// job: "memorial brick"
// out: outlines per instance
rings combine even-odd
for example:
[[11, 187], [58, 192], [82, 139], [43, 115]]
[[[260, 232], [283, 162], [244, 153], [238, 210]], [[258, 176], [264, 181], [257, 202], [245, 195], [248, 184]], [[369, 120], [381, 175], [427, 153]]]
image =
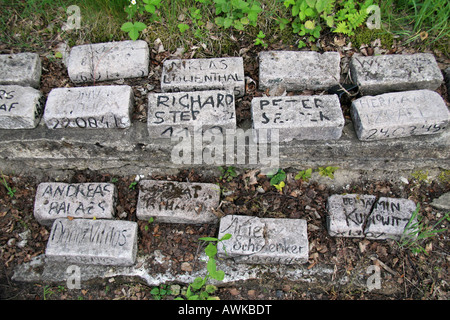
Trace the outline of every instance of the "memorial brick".
[[434, 90], [438, 88], [443, 81], [443, 76], [433, 55], [428, 53], [417, 53], [419, 54], [399, 55], [359, 56], [353, 55], [350, 62], [350, 71], [354, 83], [358, 85], [361, 92], [365, 95], [374, 95], [388, 92], [424, 89]]
[[438, 93], [428, 90], [416, 90], [411, 91], [387, 93], [375, 96], [367, 96], [354, 100], [351, 107], [351, 114], [357, 136], [361, 140], [368, 141], [419, 135], [437, 134], [445, 130], [448, 126], [450, 119], [450, 113], [443, 99]]
[[352, 237], [364, 237], [364, 224], [371, 212], [373, 206], [377, 197], [370, 195], [348, 194], [346, 195], [333, 195], [328, 198], [327, 203], [328, 216], [327, 217], [327, 224], [328, 232], [331, 236]]
[[127, 128], [131, 126], [131, 121], [130, 116], [133, 106], [133, 92], [131, 87], [127, 85], [121, 86], [101, 86], [89, 87], [67, 88], [53, 88], [48, 96], [44, 113], [44, 121], [48, 128], [54, 129], [65, 128], [80, 128], [93, 129], [116, 128]]
[[129, 266], [135, 264], [137, 249], [138, 227], [136, 222], [120, 220], [98, 220], [57, 218], [54, 222], [52, 226], [45, 253], [47, 259], [51, 261], [85, 264]]
[[165, 181], [146, 180], [139, 181], [139, 192], [136, 213], [137, 218], [141, 220], [147, 220], [153, 216], [157, 222], [170, 223], [185, 223], [189, 224], [212, 223], [217, 222], [217, 217], [213, 211], [219, 204], [220, 196], [220, 189], [217, 185], [209, 183], [196, 183]]
[[222, 258], [232, 258], [237, 263], [260, 264], [305, 264], [308, 260], [308, 248], [307, 225], [306, 220], [298, 219], [262, 218], [251, 216], [228, 215], [220, 219], [219, 239], [228, 233], [231, 234], [231, 238], [222, 242], [217, 246], [218, 252], [218, 256]]
[[325, 90], [339, 84], [340, 78], [340, 56], [338, 52], [327, 52], [321, 53], [310, 51], [264, 51], [259, 53], [259, 89], [263, 90], [281, 87], [289, 91], [316, 90]]
[[413, 213], [416, 208], [416, 204], [412, 200], [406, 199], [398, 199], [394, 198], [380, 197], [374, 206], [370, 216], [367, 220], [364, 232], [367, 239], [393, 239], [398, 240], [403, 234], [406, 226], [411, 218]]
[[221, 132], [225, 132], [225, 129], [236, 129], [235, 102], [235, 98], [232, 91], [210, 90], [212, 91], [183, 92], [173, 93], [150, 93], [148, 96], [148, 119], [147, 124], [150, 137], [155, 138], [168, 138], [187, 129], [192, 134], [196, 130], [207, 130], [211, 128], [218, 128]]
[[327, 226], [328, 232], [331, 236], [342, 237], [352, 237], [372, 239], [376, 240], [391, 239], [399, 239], [403, 234], [406, 226], [411, 218], [416, 206], [413, 200], [381, 197], [377, 201], [375, 196], [370, 195], [348, 194], [346, 195], [336, 195], [330, 196], [327, 202], [327, 208], [328, 212], [327, 221]]
[[67, 64], [68, 72], [71, 81], [75, 83], [92, 82], [111, 80], [128, 78], [147, 77], [149, 72], [149, 51], [148, 44], [141, 39], [136, 41], [128, 41], [112, 42], [82, 45], [73, 47], [70, 53]]
[[39, 183], [36, 193], [34, 208], [34, 215], [37, 221], [41, 224], [49, 226], [58, 218], [67, 218], [65, 217], [80, 218], [113, 219], [115, 211], [115, 206], [117, 195], [117, 189], [113, 183], [77, 183], [73, 184], [67, 183], [49, 182]]
[[225, 58], [196, 59], [174, 60], [168, 60], [164, 61], [161, 79], [161, 91], [166, 92], [194, 91], [211, 90], [222, 90], [233, 91], [236, 97], [242, 97], [245, 93], [245, 84], [243, 58], [239, 57], [229, 57]]
[[252, 107], [253, 129], [279, 129], [279, 141], [290, 141], [294, 139], [301, 140], [335, 140], [340, 139], [345, 122], [338, 96], [336, 95], [323, 95], [319, 96], [297, 96], [263, 97], [256, 97], [252, 99]]
[[42, 95], [40, 91], [31, 87], [25, 87], [14, 85], [0, 85], [0, 129], [31, 129], [37, 126], [41, 118], [43, 107], [41, 103]]
[[27, 87], [39, 88], [41, 73], [41, 60], [38, 54], [24, 52], [26, 53], [8, 54], [0, 54], [0, 84], [7, 85], [17, 85]]

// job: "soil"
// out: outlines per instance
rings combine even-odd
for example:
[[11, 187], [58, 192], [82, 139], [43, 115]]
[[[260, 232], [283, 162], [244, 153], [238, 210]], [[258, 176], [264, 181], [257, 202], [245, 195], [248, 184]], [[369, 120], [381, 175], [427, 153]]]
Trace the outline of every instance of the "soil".
[[[325, 264], [334, 266], [335, 278], [365, 274], [368, 265], [378, 265], [382, 274], [382, 289], [371, 290], [351, 285], [351, 281], [344, 284], [308, 284], [295, 282], [288, 279], [271, 279], [243, 281], [218, 287], [214, 295], [223, 300], [333, 300], [386, 299], [391, 300], [408, 299], [449, 300], [450, 245], [449, 241], [448, 220], [444, 220], [437, 228], [445, 230], [419, 243], [426, 252], [417, 254], [393, 241], [379, 241], [349, 238], [334, 238], [329, 236], [326, 229], [326, 201], [331, 194], [356, 193], [390, 197], [407, 198], [421, 204], [420, 213], [426, 226], [432, 226], [446, 214], [431, 207], [432, 200], [450, 191], [450, 178], [446, 176], [429, 181], [408, 177], [408, 183], [400, 183], [382, 179], [362, 179], [358, 182], [337, 188], [329, 177], [329, 184], [294, 179], [296, 172], [287, 170], [286, 184], [281, 193], [270, 185], [270, 178], [255, 171], [238, 172], [237, 177], [221, 178], [219, 169], [216, 176], [204, 176], [201, 171], [185, 170], [174, 176], [151, 176], [145, 178], [165, 180], [218, 183], [225, 192], [217, 212], [219, 216], [232, 214], [251, 215], [260, 217], [299, 218], [307, 220], [310, 246], [308, 269]], [[39, 182], [52, 181], [50, 177], [44, 174], [40, 177], [4, 175], [0, 190], [0, 299], [11, 300], [110, 300], [115, 299], [138, 300], [173, 299], [178, 296], [171, 294], [156, 295], [153, 287], [128, 279], [107, 279], [75, 289], [43, 283], [32, 284], [18, 283], [11, 280], [14, 267], [44, 253], [50, 228], [39, 225], [32, 215], [36, 189]], [[198, 267], [195, 262], [200, 248], [198, 237], [217, 236], [218, 225], [185, 225], [161, 224], [156, 222], [139, 221], [139, 253], [150, 253], [158, 250], [174, 263], [179, 272], [187, 272]], [[134, 185], [135, 177], [110, 176], [86, 170], [73, 173], [65, 182], [114, 182], [118, 189], [117, 216], [121, 219], [137, 221], [135, 213], [139, 185]], [[133, 120], [146, 122], [146, 93], [159, 91], [159, 78], [163, 60], [171, 56], [168, 52], [157, 53], [153, 50], [151, 54], [151, 73], [147, 79], [132, 79], [104, 82], [94, 85], [128, 84], [133, 87], [135, 98]], [[239, 52], [244, 58], [245, 74], [247, 78], [247, 95], [237, 100], [236, 108], [238, 127], [248, 127], [250, 119], [250, 104], [253, 97], [264, 95], [257, 89], [258, 77], [258, 62], [256, 58], [259, 48], [249, 45]], [[41, 90], [46, 97], [52, 88], [73, 86], [61, 61], [42, 54], [43, 68]], [[375, 50], [351, 49], [346, 50], [331, 38], [321, 50], [341, 52], [344, 61], [355, 52], [370, 53]], [[344, 116], [349, 117], [350, 102], [356, 95], [342, 97]], [[437, 58], [441, 66], [449, 66], [449, 60], [437, 53]], [[397, 47], [389, 53], [411, 52], [411, 49]], [[290, 46], [279, 45], [267, 49], [293, 50]], [[438, 91], [444, 98], [448, 95], [443, 84]], [[321, 92], [304, 91], [300, 94], [313, 94]], [[13, 189], [9, 194], [6, 185]]]

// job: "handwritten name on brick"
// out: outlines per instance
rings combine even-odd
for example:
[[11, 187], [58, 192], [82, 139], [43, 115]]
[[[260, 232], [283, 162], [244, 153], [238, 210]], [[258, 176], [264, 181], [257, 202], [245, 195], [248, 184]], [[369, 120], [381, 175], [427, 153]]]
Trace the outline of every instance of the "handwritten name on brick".
[[43, 110], [41, 102], [42, 95], [40, 91], [30, 87], [25, 87], [13, 85], [0, 85], [0, 129], [31, 129], [36, 127], [40, 120]]
[[304, 140], [332, 140], [340, 138], [345, 122], [344, 118], [337, 95], [324, 95], [320, 96], [295, 96], [273, 97], [255, 97], [252, 101], [252, 116], [255, 129], [279, 129], [280, 141], [289, 141], [293, 139]]
[[249, 216], [228, 215], [220, 219], [219, 239], [228, 233], [233, 236], [228, 240], [224, 240], [223, 245], [227, 248], [218, 245], [218, 255], [223, 258], [232, 258], [238, 263], [261, 264], [302, 264], [307, 262], [308, 258], [308, 249], [307, 226], [306, 220], [298, 219], [289, 219], [261, 218]]
[[360, 140], [377, 140], [410, 136], [421, 135], [436, 134], [442, 132], [447, 128], [450, 121], [450, 113], [443, 99], [438, 93], [428, 90], [416, 90], [410, 91], [388, 93], [375, 96], [367, 96], [354, 100], [351, 107], [351, 113], [357, 135]]
[[148, 44], [141, 39], [136, 41], [128, 41], [101, 43], [76, 46], [71, 49], [68, 61], [68, 73], [71, 80], [75, 83], [92, 82], [127, 78], [146, 77], [149, 72], [149, 51]]
[[133, 265], [136, 259], [137, 245], [137, 222], [118, 220], [98, 220], [76, 219], [71, 220], [64, 218], [59, 218], [53, 223], [45, 252], [46, 258], [52, 261], [88, 264], [113, 265], [126, 266]]
[[245, 83], [243, 61], [242, 57], [233, 57], [231, 58], [192, 59], [180, 60], [166, 60], [163, 65], [163, 69], [161, 77], [161, 91], [166, 92], [192, 91], [213, 90], [215, 89], [232, 91], [236, 97], [242, 97], [245, 93]]
[[234, 92], [213, 90], [206, 91], [175, 93], [152, 93], [148, 95], [148, 128], [150, 136], [155, 138], [164, 137], [169, 137], [186, 129], [191, 133], [196, 129], [207, 130], [210, 128], [219, 128], [222, 132], [225, 129], [236, 129], [235, 102]]
[[130, 116], [133, 105], [133, 92], [130, 86], [125, 85], [123, 86], [104, 86], [52, 89], [47, 99], [46, 105], [43, 118], [47, 127], [53, 129], [72, 128], [95, 129], [120, 128], [127, 128], [131, 126], [131, 120]]
[[114, 184], [108, 183], [77, 183], [73, 184], [65, 183], [51, 183], [41, 183], [37, 188], [34, 207], [34, 214], [39, 223], [46, 225], [50, 225], [58, 218], [64, 217], [85, 218], [112, 219], [114, 216], [115, 208], [114, 208], [117, 195], [117, 189]]
[[190, 223], [194, 224], [201, 223], [213, 223], [217, 221], [217, 217], [213, 211], [219, 204], [220, 194], [220, 189], [217, 185], [208, 183], [195, 183], [164, 181], [147, 180], [142, 180], [139, 184], [139, 192], [136, 215], [140, 220], [147, 220], [151, 217], [155, 217], [156, 221], [170, 223]]

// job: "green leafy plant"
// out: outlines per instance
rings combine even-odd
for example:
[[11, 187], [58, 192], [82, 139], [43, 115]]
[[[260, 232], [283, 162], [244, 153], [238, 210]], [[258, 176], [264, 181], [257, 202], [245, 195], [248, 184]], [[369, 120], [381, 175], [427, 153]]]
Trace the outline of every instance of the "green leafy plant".
[[306, 182], [311, 178], [312, 173], [312, 169], [310, 168], [306, 170], [299, 171], [295, 177], [295, 180], [300, 180], [300, 179]]
[[428, 171], [416, 170], [418, 171], [415, 171], [410, 175], [414, 178], [419, 182], [424, 182], [429, 183]]
[[261, 31], [259, 31], [259, 32], [256, 39], [254, 40], [254, 44], [256, 45], [260, 45], [264, 47], [265, 48], [269, 47], [268, 46], [268, 45], [263, 39], [267, 36]]
[[285, 183], [284, 181], [286, 178], [286, 174], [284, 170], [280, 169], [274, 174], [272, 175], [267, 175], [270, 180], [270, 185], [274, 186], [281, 194], [284, 187], [285, 187]]
[[219, 26], [224, 28], [228, 28], [233, 27], [238, 30], [244, 30], [245, 26], [249, 25], [256, 26], [258, 15], [262, 10], [260, 3], [256, 1], [252, 0], [213, 0], [215, 7], [215, 13], [217, 17], [215, 19], [215, 23]]
[[149, 226], [152, 222], [153, 224], [154, 218], [152, 217], [150, 217], [147, 222], [149, 223], [144, 226], [144, 230], [147, 231], [149, 230]]
[[[130, 0], [130, 4], [125, 8], [125, 11], [128, 15], [128, 20], [133, 20], [136, 14], [145, 15], [145, 16], [149, 22], [153, 22], [159, 19], [157, 12], [161, 5], [161, 0]], [[133, 22], [128, 21], [122, 25], [121, 30], [128, 33], [129, 37], [133, 40], [137, 40], [139, 36], [141, 31], [145, 30], [148, 26], [144, 23], [139, 21]]]
[[[373, 2], [373, 0], [367, 0], [362, 3], [352, 0], [337, 1], [335, 0], [285, 0], [283, 3], [286, 8], [291, 8], [292, 21], [291, 24], [294, 33], [299, 35], [312, 42], [319, 38], [323, 29], [326, 27], [330, 29], [334, 32], [342, 33], [348, 35], [352, 35], [355, 29], [365, 22], [368, 16], [367, 9]], [[298, 46], [300, 48], [306, 46], [305, 41], [300, 40]], [[286, 21], [279, 21], [282, 25], [286, 26]]]
[[184, 33], [185, 31], [189, 29], [189, 25], [182, 23], [181, 23], [177, 25], [180, 32], [180, 33]]
[[43, 299], [46, 300], [51, 297], [54, 293], [54, 291], [49, 287], [51, 286], [47, 285], [43, 287]]
[[[217, 270], [216, 258], [217, 250], [217, 245], [221, 242], [229, 239], [233, 236], [227, 233], [223, 237], [219, 239], [214, 237], [203, 237], [198, 239], [208, 243], [205, 249], [205, 253], [208, 257], [207, 266], [207, 273], [204, 278], [200, 277], [195, 278], [193, 282], [189, 285], [185, 296], [187, 300], [216, 300], [219, 298], [211, 296], [217, 289], [214, 285], [208, 284], [207, 283], [209, 279], [214, 279], [218, 281], [223, 281], [225, 274], [223, 270]], [[224, 250], [226, 254], [226, 246], [222, 243]], [[181, 297], [176, 300], [184, 300]]]
[[334, 172], [338, 170], [340, 168], [338, 167], [329, 166], [327, 167], [319, 167], [318, 170], [320, 175], [322, 176], [326, 176], [330, 178], [330, 179], [334, 179]]
[[162, 284], [158, 287], [154, 287], [150, 292], [150, 293], [155, 300], [160, 300], [167, 296], [172, 294], [171, 290], [169, 289], [167, 285]]
[[410, 219], [405, 227], [404, 231], [400, 239], [397, 243], [400, 248], [410, 249], [414, 254], [424, 253], [424, 254], [428, 255], [428, 252], [422, 247], [421, 242], [422, 240], [436, 236], [437, 234], [446, 230], [446, 228], [438, 229], [434, 229], [445, 220], [450, 221], [450, 213], [445, 214], [444, 216], [431, 227], [425, 225], [423, 221], [423, 217], [419, 216], [420, 204], [418, 204]]
[[234, 167], [230, 166], [231, 167], [219, 167], [220, 172], [221, 170], [221, 176], [218, 178], [221, 180], [231, 181], [233, 178], [237, 177], [237, 174]]
[[147, 26], [144, 23], [140, 22], [133, 22], [135, 23], [129, 22], [127, 22], [122, 25], [121, 30], [125, 32], [128, 32], [130, 39], [135, 40], [139, 37], [139, 33], [144, 30]]
[[5, 179], [5, 177], [2, 172], [1, 174], [2, 176], [2, 185], [6, 188], [7, 192], [8, 195], [12, 198], [13, 198], [16, 192], [16, 189], [10, 187]]
[[133, 183], [132, 181], [128, 187], [130, 190], [135, 190], [136, 187], [138, 183], [138, 181], [133, 181]]

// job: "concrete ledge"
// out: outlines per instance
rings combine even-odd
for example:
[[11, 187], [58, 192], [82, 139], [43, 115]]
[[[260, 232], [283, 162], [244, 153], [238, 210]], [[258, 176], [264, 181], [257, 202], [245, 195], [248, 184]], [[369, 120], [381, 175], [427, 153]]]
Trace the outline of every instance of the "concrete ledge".
[[[88, 130], [76, 128], [70, 128], [62, 130], [50, 130], [41, 124], [33, 130], [0, 130], [0, 169], [5, 173], [26, 173], [31, 171], [54, 170], [78, 170], [89, 169], [112, 174], [147, 174], [153, 171], [161, 172], [195, 168], [208, 169], [215, 169], [220, 165], [232, 165], [237, 168], [262, 168], [258, 164], [216, 163], [209, 164], [194, 162], [186, 164], [176, 164], [171, 161], [171, 152], [178, 143], [167, 139], [149, 139], [146, 123], [134, 122], [129, 129], [107, 130]], [[361, 170], [383, 169], [388, 170], [403, 170], [428, 167], [450, 169], [450, 131], [435, 135], [408, 137], [378, 141], [364, 142], [357, 139], [352, 123], [347, 121], [340, 139], [335, 141], [293, 141], [279, 144], [279, 168], [303, 168], [333, 165], [342, 169]]]

